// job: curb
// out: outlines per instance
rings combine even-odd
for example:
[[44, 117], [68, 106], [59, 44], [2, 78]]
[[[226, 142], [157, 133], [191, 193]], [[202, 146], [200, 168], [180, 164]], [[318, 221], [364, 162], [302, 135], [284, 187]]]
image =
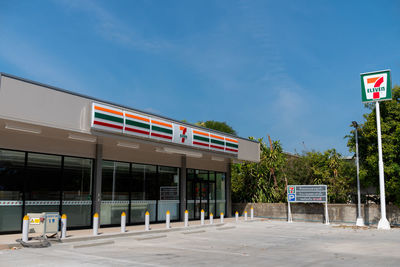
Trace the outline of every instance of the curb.
[[[159, 229], [147, 231], [136, 231], [121, 233], [111, 233], [103, 234], [95, 236], [90, 236], [72, 237], [64, 239], [60, 242], [56, 240], [48, 240], [53, 244], [62, 244], [76, 242], [105, 239], [125, 237], [133, 236], [146, 235], [150, 235], [160, 233], [174, 232], [183, 231], [189, 232], [194, 229], [215, 227], [216, 228], [225, 225], [225, 223], [216, 223], [211, 225], [210, 224], [206, 225], [197, 225], [186, 227], [181, 227], [166, 229]], [[10, 243], [8, 244], [0, 244], [0, 250], [16, 248], [24, 248], [20, 243]], [[29, 242], [29, 244], [38, 244], [41, 242]]]

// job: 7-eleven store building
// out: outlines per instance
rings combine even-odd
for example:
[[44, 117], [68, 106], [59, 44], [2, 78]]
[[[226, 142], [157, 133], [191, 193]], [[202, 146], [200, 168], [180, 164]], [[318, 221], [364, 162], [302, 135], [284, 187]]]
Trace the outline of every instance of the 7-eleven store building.
[[218, 217], [220, 213], [231, 214], [230, 163], [243, 160], [259, 162], [259, 144], [250, 140], [207, 129], [78, 94], [6, 74], [0, 73], [0, 233], [20, 231], [23, 214], [32, 212], [55, 211], [67, 214], [69, 228], [91, 227], [92, 215], [97, 211], [100, 215], [100, 225], [107, 226], [119, 224], [121, 212], [126, 212], [128, 224], [144, 223], [144, 213], [149, 210], [151, 222], [164, 221], [166, 210], [170, 211], [172, 220], [182, 220], [185, 208], [189, 211], [189, 219], [198, 219], [203, 208], [207, 217], [212, 213]]

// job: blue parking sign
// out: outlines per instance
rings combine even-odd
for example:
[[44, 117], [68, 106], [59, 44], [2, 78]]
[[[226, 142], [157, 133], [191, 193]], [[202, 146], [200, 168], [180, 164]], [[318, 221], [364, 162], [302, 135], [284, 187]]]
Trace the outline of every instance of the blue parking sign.
[[288, 194], [288, 201], [292, 202], [295, 201], [295, 194]]

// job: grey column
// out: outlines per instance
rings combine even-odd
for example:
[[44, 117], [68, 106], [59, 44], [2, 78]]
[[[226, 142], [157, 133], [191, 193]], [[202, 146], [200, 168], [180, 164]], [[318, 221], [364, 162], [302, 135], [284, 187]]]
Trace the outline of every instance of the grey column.
[[226, 182], [226, 213], [225, 217], [232, 217], [232, 208], [231, 189], [231, 162], [230, 162], [228, 163], [227, 163]]
[[186, 166], [186, 155], [182, 155], [181, 159], [181, 163], [180, 182], [180, 220], [183, 221], [184, 221], [184, 213], [186, 209], [186, 173], [187, 175]]
[[100, 218], [101, 193], [102, 172], [102, 167], [103, 149], [103, 145], [101, 144], [96, 144], [96, 154], [94, 170], [94, 179], [93, 206], [93, 214], [97, 212]]

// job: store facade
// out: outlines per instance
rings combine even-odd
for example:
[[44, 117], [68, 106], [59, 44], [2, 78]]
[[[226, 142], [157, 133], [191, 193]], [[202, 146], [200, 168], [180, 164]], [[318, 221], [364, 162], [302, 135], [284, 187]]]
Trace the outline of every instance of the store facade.
[[199, 219], [201, 210], [205, 210], [206, 218], [212, 212], [216, 218], [221, 212], [230, 217], [230, 163], [244, 160], [259, 162], [259, 144], [253, 141], [200, 127], [67, 91], [10, 75], [1, 73], [0, 78], [0, 233], [17, 232], [21, 230], [22, 217], [29, 212], [57, 211], [68, 216], [68, 227], [73, 228], [91, 227], [93, 214], [99, 212], [101, 226], [119, 225], [122, 211], [127, 213], [127, 224], [143, 224], [145, 211], [149, 211], [151, 222], [165, 221], [165, 211], [170, 211], [172, 220], [182, 220], [184, 211], [188, 209], [190, 219]]

